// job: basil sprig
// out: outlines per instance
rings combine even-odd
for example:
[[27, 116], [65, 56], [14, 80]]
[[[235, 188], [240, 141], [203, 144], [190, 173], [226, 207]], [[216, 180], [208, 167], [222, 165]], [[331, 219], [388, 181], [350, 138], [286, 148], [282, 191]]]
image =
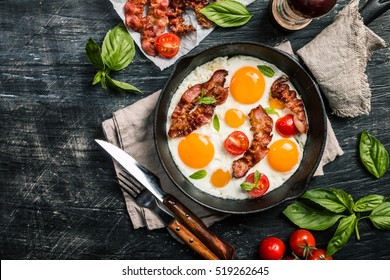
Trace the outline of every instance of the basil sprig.
[[205, 170], [200, 170], [190, 175], [189, 177], [193, 179], [198, 180], [203, 178], [206, 177], [207, 173], [207, 171]]
[[327, 189], [320, 188], [308, 191], [300, 197], [303, 198], [295, 202], [287, 207], [283, 212], [285, 216], [298, 226], [310, 230], [325, 230], [339, 222], [336, 231], [327, 246], [327, 256], [331, 256], [343, 247], [348, 241], [352, 233], [355, 232], [357, 239], [360, 240], [360, 234], [358, 228], [358, 222], [363, 219], [368, 218], [376, 228], [383, 230], [390, 230], [390, 202], [385, 202], [386, 197], [379, 195], [369, 195], [361, 198], [355, 202], [351, 195], [342, 190], [333, 188]]
[[382, 177], [386, 172], [388, 168], [389, 164], [389, 155], [383, 144], [377, 139], [366, 131], [363, 131], [361, 135], [359, 146], [360, 159], [367, 170], [378, 179]]
[[266, 65], [258, 65], [257, 67], [261, 73], [262, 73], [266, 76], [272, 78], [275, 74], [274, 70], [270, 67]]
[[210, 96], [205, 96], [205, 89], [202, 89], [201, 91], [201, 95], [198, 101], [198, 104], [202, 104], [209, 105], [213, 104], [217, 101], [214, 97]]
[[246, 6], [239, 2], [234, 0], [222, 0], [210, 4], [201, 9], [200, 12], [210, 20], [220, 27], [236, 27], [241, 26], [247, 23], [251, 19], [253, 15], [247, 10]]
[[241, 188], [246, 191], [250, 191], [254, 189], [254, 188], [258, 188], [258, 184], [261, 176], [261, 174], [257, 169], [254, 173], [254, 178], [253, 183], [249, 182], [244, 182], [241, 184], [240, 185]]
[[279, 116], [278, 112], [273, 108], [271, 107], [265, 107], [264, 109], [267, 114], [269, 115], [274, 114], [278, 116]]
[[213, 122], [212, 123], [215, 130], [219, 132], [220, 128], [220, 122], [218, 116], [215, 114], [213, 118]]
[[117, 91], [130, 92], [141, 92], [139, 89], [130, 84], [112, 79], [109, 75], [112, 71], [118, 71], [123, 69], [131, 63], [135, 55], [134, 41], [127, 31], [123, 24], [120, 24], [108, 31], [105, 37], [102, 45], [102, 49], [100, 49], [99, 45], [90, 37], [86, 44], [86, 53], [88, 59], [94, 67], [98, 69], [98, 71], [94, 77], [92, 84], [95, 85], [99, 83], [101, 84], [102, 88], [107, 89], [109, 87]]

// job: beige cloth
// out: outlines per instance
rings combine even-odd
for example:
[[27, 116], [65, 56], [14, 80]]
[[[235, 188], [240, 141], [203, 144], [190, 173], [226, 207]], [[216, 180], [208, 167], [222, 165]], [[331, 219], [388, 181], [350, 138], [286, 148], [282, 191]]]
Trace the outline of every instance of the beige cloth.
[[[164, 190], [174, 195], [193, 211], [208, 226], [223, 219], [229, 215], [206, 208], [192, 201], [176, 188], [164, 171], [157, 156], [154, 143], [153, 132], [153, 121], [154, 111], [160, 92], [159, 91], [137, 102], [114, 113], [112, 118], [103, 122], [102, 126], [106, 137], [109, 142], [120, 147], [149, 169], [159, 177]], [[160, 219], [151, 211], [138, 206], [129, 195], [123, 192], [128, 212], [134, 228], [146, 227], [150, 229], [162, 228], [164, 226]], [[326, 144], [322, 160], [319, 165], [317, 170], [314, 175], [323, 175], [323, 166], [332, 161], [338, 156], [343, 154], [330, 123], [328, 119], [328, 132]], [[292, 54], [292, 48], [288, 41], [276, 47], [286, 52]], [[120, 172], [121, 168], [114, 162], [116, 172]]]
[[371, 110], [371, 92], [365, 72], [368, 60], [371, 58], [372, 52], [385, 47], [385, 42], [367, 27], [364, 24], [358, 10], [359, 0], [352, 0], [335, 18], [334, 22], [326, 28], [313, 40], [302, 48], [296, 52], [301, 57], [312, 73], [328, 100], [334, 114], [341, 117], [355, 117], [361, 115], [368, 115]]

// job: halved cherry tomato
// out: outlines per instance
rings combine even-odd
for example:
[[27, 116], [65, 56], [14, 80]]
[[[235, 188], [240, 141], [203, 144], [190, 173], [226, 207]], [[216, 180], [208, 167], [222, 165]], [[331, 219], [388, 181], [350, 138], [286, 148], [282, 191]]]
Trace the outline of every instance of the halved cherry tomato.
[[316, 249], [315, 247], [316, 245], [316, 241], [312, 233], [307, 230], [303, 229], [298, 229], [291, 234], [289, 240], [289, 244], [291, 249], [293, 253], [299, 257], [302, 257], [307, 258], [310, 254], [310, 253]]
[[326, 253], [327, 253], [325, 249], [315, 249], [313, 250], [312, 250], [308, 257], [308, 260], [333, 260], [332, 256], [328, 256], [327, 258]]
[[296, 134], [298, 131], [294, 123], [294, 119], [293, 115], [289, 114], [286, 115], [278, 119], [275, 124], [275, 127], [279, 134], [283, 136], [284, 137], [290, 137]]
[[167, 58], [171, 58], [175, 56], [178, 53], [180, 45], [180, 39], [176, 34], [168, 32], [161, 35], [156, 38], [155, 42], [155, 46], [159, 54]]
[[276, 237], [265, 237], [260, 243], [258, 249], [258, 253], [260, 258], [264, 260], [280, 260], [283, 258], [285, 251], [286, 248], [284, 242], [280, 239]]
[[269, 188], [270, 185], [268, 177], [264, 174], [257, 171], [253, 173], [250, 173], [247, 177], [245, 181], [241, 186], [243, 189], [247, 190], [250, 196], [255, 197], [259, 197], [263, 195]]
[[249, 140], [247, 136], [243, 132], [239, 131], [234, 131], [228, 136], [224, 142], [224, 146], [227, 151], [228, 152], [233, 155], [240, 155], [246, 151], [248, 149], [249, 145]]

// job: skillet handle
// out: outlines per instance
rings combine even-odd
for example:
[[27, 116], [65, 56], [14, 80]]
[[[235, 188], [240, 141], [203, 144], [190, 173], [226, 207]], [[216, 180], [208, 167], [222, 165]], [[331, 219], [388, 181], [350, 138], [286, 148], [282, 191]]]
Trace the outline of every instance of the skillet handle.
[[205, 259], [208, 260], [219, 260], [219, 258], [203, 243], [195, 236], [191, 233], [191, 231], [184, 226], [179, 220], [175, 219], [173, 219], [171, 223], [168, 226], [169, 229], [182, 240], [186, 243], [186, 245], [196, 252]]
[[367, 25], [380, 16], [385, 12], [390, 9], [390, 0], [368, 0], [360, 10], [360, 14], [362, 17], [364, 24]]
[[167, 194], [164, 198], [163, 203], [173, 212], [177, 219], [181, 221], [190, 229], [192, 233], [196, 236], [217, 256], [222, 260], [233, 259], [235, 249], [232, 245], [221, 239], [205, 226], [203, 222], [190, 210], [185, 206], [177, 199], [173, 195]]

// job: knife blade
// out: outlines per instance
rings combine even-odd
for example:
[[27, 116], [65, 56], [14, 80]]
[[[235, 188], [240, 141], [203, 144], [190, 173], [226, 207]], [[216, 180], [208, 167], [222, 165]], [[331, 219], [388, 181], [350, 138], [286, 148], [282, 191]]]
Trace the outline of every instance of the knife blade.
[[164, 192], [160, 186], [159, 178], [145, 167], [140, 164], [132, 157], [124, 151], [116, 146], [105, 141], [96, 139], [95, 141], [119, 163], [133, 178], [135, 180], [146, 188], [174, 214], [176, 218], [182, 222], [209, 248], [221, 259], [233, 259], [235, 248], [230, 244], [220, 238], [207, 228], [201, 220], [190, 210], [185, 206], [176, 198], [172, 195]]
[[[205, 259], [210, 260], [218, 260], [219, 258], [202, 242], [183, 224], [178, 220], [169, 212], [160, 205], [148, 190], [144, 188], [138, 193], [130, 186], [126, 179], [123, 178], [126, 176], [118, 176], [117, 178], [120, 183], [120, 187], [133, 198], [138, 205], [149, 209], [155, 213], [160, 217], [164, 224], [171, 233], [182, 241], [193, 250]], [[131, 182], [132, 186], [136, 185]]]

